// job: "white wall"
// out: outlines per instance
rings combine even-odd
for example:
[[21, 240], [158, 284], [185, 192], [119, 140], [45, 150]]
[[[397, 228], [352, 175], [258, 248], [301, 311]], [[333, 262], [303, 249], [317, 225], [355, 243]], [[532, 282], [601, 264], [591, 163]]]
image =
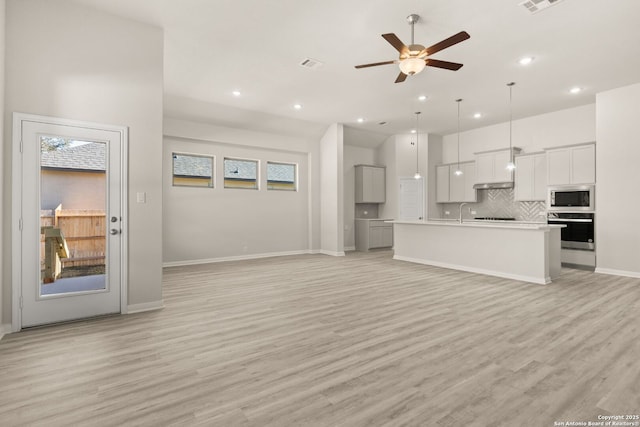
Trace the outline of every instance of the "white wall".
[[596, 101], [596, 128], [597, 134], [596, 155], [597, 179], [596, 198], [596, 243], [597, 271], [602, 272], [640, 277], [640, 228], [636, 214], [640, 211], [640, 126], [640, 83], [629, 86], [597, 94]]
[[[526, 118], [513, 121], [513, 145], [522, 148], [524, 152], [532, 152], [541, 151], [545, 148], [566, 145], [596, 141], [595, 122], [596, 109], [594, 104], [587, 105]], [[474, 160], [474, 153], [484, 151], [509, 147], [509, 126], [508, 122], [497, 124], [460, 133], [460, 161]], [[457, 161], [457, 133], [444, 136], [443, 141], [443, 154], [442, 163], [452, 163]]]
[[442, 205], [436, 202], [436, 165], [440, 164], [442, 159], [443, 145], [443, 137], [439, 135], [429, 134], [428, 137], [428, 148], [427, 155], [428, 171], [426, 185], [427, 199], [427, 205], [426, 218], [438, 218], [442, 217]]
[[[129, 126], [129, 211], [128, 215], [129, 235], [129, 304], [160, 305], [162, 298], [162, 137], [163, 73], [163, 34], [161, 29], [106, 14], [68, 0], [49, 1], [45, 0], [8, 0], [6, 14], [6, 81], [4, 149], [4, 207], [9, 206], [11, 194], [11, 112], [20, 112], [125, 126]], [[11, 253], [7, 249], [10, 244], [10, 221], [4, 218], [4, 320], [10, 319]], [[146, 204], [136, 204], [136, 192], [146, 192]]]
[[416, 135], [406, 134], [400, 134], [389, 137], [377, 150], [377, 155], [379, 163], [387, 167], [386, 184], [386, 203], [380, 206], [379, 216], [382, 218], [398, 218], [399, 212], [399, 180], [403, 177], [414, 177], [417, 168], [422, 177], [426, 177], [425, 186], [425, 194], [424, 201], [428, 200], [427, 192], [429, 187], [428, 176], [429, 178], [429, 164], [428, 159], [429, 145], [429, 135], [421, 133], [418, 142], [419, 146], [417, 150], [415, 145], [411, 143], [416, 141]]
[[[0, 339], [4, 332], [9, 330], [8, 327], [3, 326], [4, 322], [3, 309], [3, 304], [5, 287], [10, 287], [10, 285], [5, 286], [3, 270], [4, 260], [3, 254], [4, 240], [3, 230], [5, 221], [4, 218], [5, 207], [9, 212], [9, 205], [5, 205], [4, 200], [4, 174], [0, 172]], [[0, 118], [4, 117], [5, 72], [5, 6], [6, 4], [5, 0], [0, 0]], [[0, 144], [0, 165], [4, 165], [4, 158], [5, 144]], [[4, 137], [4, 121], [0, 119], [0, 136]]]
[[[317, 142], [289, 136], [237, 129], [170, 118], [165, 118], [164, 159], [164, 183], [163, 229], [164, 239], [163, 256], [165, 265], [173, 265], [209, 262], [232, 258], [245, 258], [292, 253], [305, 253], [319, 248], [318, 229], [318, 190], [313, 186], [314, 176], [313, 171], [318, 170]], [[171, 177], [173, 152], [212, 155], [216, 157], [216, 188], [173, 187]], [[261, 190], [224, 189], [223, 157], [245, 158], [260, 161]], [[293, 163], [298, 164], [298, 192], [266, 190], [266, 161]]]
[[387, 138], [376, 150], [376, 157], [378, 164], [386, 167], [386, 203], [379, 205], [378, 217], [383, 218], [395, 219], [397, 217], [398, 207], [397, 191], [395, 189], [397, 180], [396, 165], [396, 148], [395, 146], [396, 136], [394, 135]]
[[320, 165], [321, 171], [320, 175], [321, 207], [321, 252], [329, 255], [340, 256], [344, 255], [344, 201], [343, 192], [344, 188], [343, 179], [343, 143], [344, 139], [343, 124], [331, 124], [320, 142]]
[[376, 150], [373, 148], [360, 147], [345, 144], [343, 157], [344, 177], [344, 246], [346, 250], [353, 250], [355, 247], [355, 175], [354, 165], [363, 164], [376, 165]]

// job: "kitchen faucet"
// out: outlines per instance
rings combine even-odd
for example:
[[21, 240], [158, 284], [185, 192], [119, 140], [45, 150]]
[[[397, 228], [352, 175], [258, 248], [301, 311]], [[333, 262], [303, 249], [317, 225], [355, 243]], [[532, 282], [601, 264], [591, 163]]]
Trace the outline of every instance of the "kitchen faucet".
[[459, 223], [462, 224], [463, 220], [463, 214], [462, 207], [467, 204], [465, 201], [464, 203], [460, 203], [459, 208]]

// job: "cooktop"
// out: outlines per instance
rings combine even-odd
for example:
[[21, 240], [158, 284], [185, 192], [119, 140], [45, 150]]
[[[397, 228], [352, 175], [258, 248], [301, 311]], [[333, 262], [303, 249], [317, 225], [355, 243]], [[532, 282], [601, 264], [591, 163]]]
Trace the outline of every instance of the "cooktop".
[[482, 220], [501, 221], [515, 221], [515, 218], [503, 217], [476, 217], [473, 219], [478, 220]]

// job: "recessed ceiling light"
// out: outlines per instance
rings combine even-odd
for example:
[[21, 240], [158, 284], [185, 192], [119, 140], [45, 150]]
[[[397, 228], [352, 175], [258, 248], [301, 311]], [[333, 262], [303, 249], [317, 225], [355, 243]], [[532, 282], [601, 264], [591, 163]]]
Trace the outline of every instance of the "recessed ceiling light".
[[482, 117], [482, 114], [478, 112], [479, 113], [476, 113], [472, 116], [476, 119], [478, 119]]
[[364, 118], [358, 118], [357, 121], [358, 123], [362, 123], [364, 122]]
[[580, 92], [581, 92], [582, 89], [579, 87], [574, 87], [569, 90], [569, 92], [572, 94], [576, 94]]
[[233, 96], [238, 97], [242, 96], [241, 95], [241, 92], [237, 90], [235, 90], [232, 92]]
[[301, 110], [302, 108], [302, 104], [297, 103], [299, 104], [294, 104], [293, 107], [295, 110]]
[[525, 57], [522, 57], [519, 61], [520, 65], [527, 65], [531, 64], [534, 58], [529, 56]]
[[415, 128], [414, 130], [413, 128], [411, 131], [412, 134], [415, 134], [416, 132]]
[[418, 97], [419, 101], [425, 101], [427, 98], [427, 96], [425, 95], [421, 95]]

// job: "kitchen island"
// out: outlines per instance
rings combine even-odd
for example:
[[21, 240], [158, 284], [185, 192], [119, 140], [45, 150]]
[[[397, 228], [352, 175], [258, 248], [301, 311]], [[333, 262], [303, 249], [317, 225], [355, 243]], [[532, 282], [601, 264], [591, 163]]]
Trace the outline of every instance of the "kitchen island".
[[560, 275], [561, 268], [560, 251], [560, 231], [563, 225], [551, 225], [543, 223], [484, 222], [428, 221], [390, 221], [394, 226], [394, 259], [500, 277], [541, 284], [548, 284]]

